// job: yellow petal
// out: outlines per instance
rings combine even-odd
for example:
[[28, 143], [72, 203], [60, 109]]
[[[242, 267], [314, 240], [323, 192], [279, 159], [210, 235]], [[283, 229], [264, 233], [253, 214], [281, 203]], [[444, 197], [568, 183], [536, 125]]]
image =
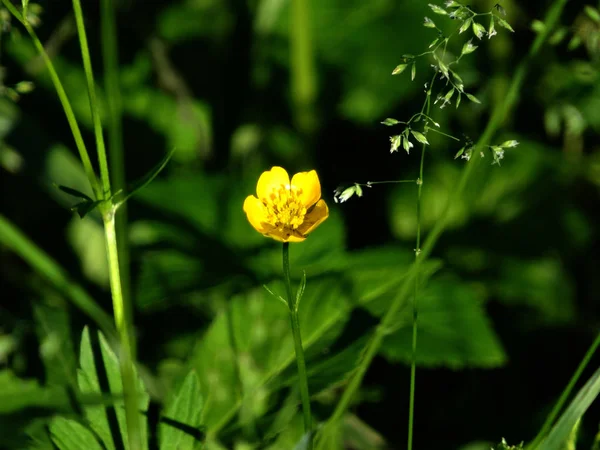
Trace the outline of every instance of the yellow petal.
[[255, 229], [261, 233], [265, 232], [266, 213], [266, 209], [262, 202], [256, 197], [251, 195], [246, 198], [244, 202], [243, 209], [247, 216], [249, 222]]
[[321, 188], [318, 176], [315, 170], [311, 170], [310, 172], [301, 172], [294, 175], [291, 181], [292, 188], [295, 188], [301, 190], [299, 197], [305, 207], [309, 208], [315, 204], [321, 197]]
[[265, 224], [265, 228], [264, 235], [280, 242], [301, 242], [307, 238], [301, 234], [298, 230], [291, 230], [287, 229], [281, 230], [268, 224]]
[[328, 218], [329, 212], [326, 202], [322, 198], [312, 209], [305, 217], [303, 224], [297, 230], [305, 236], [310, 233], [325, 220]]
[[275, 166], [269, 171], [262, 172], [257, 184], [257, 195], [259, 199], [267, 199], [271, 193], [273, 188], [278, 188], [282, 185], [286, 186], [290, 184], [289, 176], [286, 170], [281, 167]]

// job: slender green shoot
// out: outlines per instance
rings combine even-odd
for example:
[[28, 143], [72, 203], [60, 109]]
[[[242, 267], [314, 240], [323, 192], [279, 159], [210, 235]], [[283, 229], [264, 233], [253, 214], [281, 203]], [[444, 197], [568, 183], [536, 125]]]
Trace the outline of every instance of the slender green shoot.
[[527, 445], [527, 449], [535, 450], [537, 447], [547, 435], [559, 414], [562, 410], [572, 391], [587, 366], [600, 345], [600, 333], [599, 333], [587, 351], [567, 385], [545, 421], [542, 427], [532, 442]]
[[83, 12], [79, 0], [73, 0], [72, 2], [81, 51], [83, 65], [87, 83], [88, 92], [97, 150], [101, 182], [103, 190], [103, 199], [109, 198], [111, 194], [110, 183], [106, 151], [102, 129], [99, 104], [96, 95], [94, 78], [84, 22]]
[[[338, 422], [343, 416], [360, 385], [371, 362], [378, 352], [384, 337], [391, 324], [396, 313], [410, 293], [410, 288], [415, 280], [418, 266], [415, 262], [408, 271], [405, 280], [390, 308], [386, 313], [377, 327], [374, 334], [365, 347], [361, 361], [349, 381], [345, 390], [329, 420], [330, 423]], [[527, 55], [518, 65], [503, 101], [496, 106], [488, 123], [478, 142], [477, 146], [483, 146], [487, 144], [502, 124], [505, 118], [518, 100], [525, 76], [533, 59], [537, 56], [542, 45], [547, 39], [550, 32], [555, 26], [565, 5], [567, 0], [555, 0], [548, 12], [544, 21], [546, 25], [546, 31], [538, 35]], [[452, 194], [440, 219], [435, 224], [420, 250], [420, 260], [421, 264], [428, 258], [439, 239], [447, 227], [451, 205], [464, 194], [465, 188], [472, 177], [480, 157], [479, 152], [473, 152], [473, 156], [463, 171], [457, 187], [453, 190]]]
[[[407, 446], [408, 450], [412, 450], [414, 422], [414, 412], [416, 381], [416, 365], [417, 345], [418, 323], [418, 303], [419, 279], [421, 263], [421, 229], [422, 205], [421, 201], [424, 176], [424, 164], [426, 144], [422, 144], [420, 163], [419, 176], [417, 183], [417, 194], [416, 207], [417, 225], [415, 255], [415, 270], [414, 293], [412, 309], [413, 311], [411, 361], [411, 370], [409, 404], [408, 439]], [[428, 116], [430, 114], [432, 90], [436, 79], [434, 75], [427, 91], [424, 107]]]
[[36, 49], [42, 58], [49, 72], [51, 80], [57, 93], [62, 107], [64, 111], [76, 145], [83, 167], [92, 189], [97, 199], [103, 199], [101, 190], [78, 124], [74, 113], [67, 95], [53, 64], [44, 47], [31, 24], [27, 21], [9, 0], [2, 0], [2, 3], [7, 9], [24, 27], [28, 33]]

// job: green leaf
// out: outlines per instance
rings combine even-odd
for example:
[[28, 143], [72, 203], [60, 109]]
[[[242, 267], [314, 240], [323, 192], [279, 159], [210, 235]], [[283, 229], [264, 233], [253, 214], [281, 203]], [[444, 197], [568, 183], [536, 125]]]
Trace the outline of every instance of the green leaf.
[[[80, 367], [77, 372], [77, 376], [79, 388], [82, 393], [93, 394], [101, 394], [102, 390], [100, 384], [93, 351], [88, 327], [85, 327], [82, 333], [80, 347], [79, 363]], [[100, 439], [107, 450], [115, 450], [115, 445], [109, 423], [105, 407], [102, 405], [88, 406], [84, 408], [84, 414], [91, 428]]]
[[71, 207], [71, 210], [77, 212], [80, 218], [84, 218], [88, 214], [100, 205], [103, 201], [83, 201]]
[[446, 15], [448, 14], [446, 10], [441, 7], [434, 4], [430, 4], [428, 5], [434, 13], [442, 15]]
[[[418, 364], [426, 366], [447, 366], [454, 369], [466, 367], [479, 367], [488, 368], [502, 366], [506, 361], [506, 355], [490, 321], [487, 317], [477, 290], [466, 285], [460, 280], [446, 276], [432, 279], [419, 290], [419, 343], [416, 359]], [[410, 362], [412, 357], [411, 339], [412, 331], [412, 308], [405, 308], [403, 317], [398, 320], [398, 330], [386, 338], [381, 348], [381, 354], [392, 361]]]
[[62, 191], [72, 196], [93, 202], [92, 198], [91, 198], [87, 195], [75, 189], [65, 186], [55, 184], [53, 185]]
[[143, 177], [131, 185], [126, 196], [122, 199], [118, 201], [116, 205], [117, 207], [126, 202], [132, 196], [152, 182], [165, 167], [175, 152], [175, 148], [167, 153], [163, 159], [151, 170]]
[[398, 64], [394, 69], [392, 73], [392, 75], [396, 75], [400, 74], [405, 70], [408, 65], [409, 64]]
[[38, 303], [33, 305], [34, 316], [36, 323], [36, 329], [40, 343], [40, 355], [45, 367], [45, 378], [47, 383], [51, 385], [69, 385], [71, 389], [76, 387], [75, 375], [77, 366], [75, 352], [72, 345], [68, 309], [63, 306], [56, 307], [49, 304], [50, 302]]
[[56, 411], [68, 412], [72, 411], [67, 393], [65, 389], [61, 387], [41, 387], [35, 379], [22, 379], [17, 377], [12, 371], [6, 369], [0, 371], [0, 414], [9, 414], [27, 408], [44, 408], [48, 410], [48, 415]]
[[199, 381], [196, 373], [193, 369], [186, 377], [177, 393], [170, 401], [167, 405], [162, 416], [159, 427], [160, 441], [160, 450], [174, 450], [193, 449], [195, 444], [201, 435], [199, 428], [202, 411], [204, 404]]
[[581, 45], [582, 41], [581, 37], [578, 35], [574, 35], [569, 42], [567, 48], [569, 49], [568, 50], [572, 51], [576, 49]]
[[461, 55], [466, 55], [472, 53], [479, 47], [472, 44], [472, 40], [471, 39], [465, 43], [462, 48]]
[[398, 149], [402, 143], [402, 135], [396, 135], [390, 137], [391, 146], [390, 149], [390, 153], [392, 153], [398, 150]]
[[301, 280], [300, 285], [297, 291], [294, 307], [297, 311], [299, 309], [301, 300], [305, 290], [306, 286], [306, 273], [307, 272], [303, 271], [303, 275]]
[[597, 369], [587, 382], [580, 390], [567, 408], [562, 414], [547, 436], [535, 450], [562, 450], [573, 429], [581, 418], [597, 397], [600, 392], [600, 369]]
[[436, 28], [436, 26], [435, 24], [430, 18], [426, 17], [424, 19], [424, 23], [423, 25], [428, 28]]
[[363, 193], [362, 187], [357, 183], [355, 185], [356, 190], [356, 194], [358, 197], [362, 197]]
[[411, 69], [411, 81], [414, 81], [416, 74], [416, 64], [413, 62]]
[[418, 141], [423, 144], [429, 145], [429, 143], [426, 137], [421, 133], [417, 131], [413, 130], [411, 130], [411, 133], [417, 140]]
[[[240, 406], [237, 395], [238, 373], [246, 393], [248, 413], [255, 417], [260, 417], [266, 412], [272, 397], [272, 389], [278, 387], [268, 382], [289, 367], [295, 369], [295, 361], [293, 341], [289, 326], [289, 312], [271, 299], [261, 287], [228, 299], [228, 308], [219, 313], [193, 352], [190, 362], [197, 372], [204, 397], [210, 396], [211, 401], [206, 403], [204, 415], [208, 434], [221, 428], [234, 416]], [[301, 330], [309, 368], [315, 355], [319, 355], [341, 332], [349, 314], [349, 304], [347, 294], [338, 282], [339, 275], [308, 280], [299, 311]], [[284, 286], [282, 282], [269, 283], [275, 292], [284, 292]], [[293, 276], [294, 267], [304, 267], [299, 264], [291, 264]], [[232, 338], [237, 351], [233, 351]], [[278, 247], [278, 255], [280, 260], [281, 251]], [[235, 355], [243, 355], [238, 360]], [[307, 274], [314, 273], [307, 269]]]
[[50, 425], [50, 432], [52, 440], [57, 447], [61, 450], [104, 450], [92, 432], [86, 427], [74, 420], [60, 417], [55, 417]]
[[478, 39], [480, 39], [486, 34], [486, 30], [484, 26], [478, 23], [473, 21], [472, 26], [473, 32]]
[[512, 32], [514, 32], [514, 30], [507, 21], [497, 16], [496, 15], [496, 20], [500, 26]]
[[590, 5], [584, 5], [584, 10], [587, 15], [593, 20], [598, 23], [600, 23], [600, 13], [597, 9]]
[[459, 29], [459, 34], [461, 34], [467, 30], [471, 25], [472, 21], [472, 19], [468, 19], [466, 20], [465, 20]]
[[468, 93], [465, 93], [465, 94], [469, 100], [475, 103], [479, 104], [482, 102], [473, 95]]
[[510, 140], [506, 141], [501, 144], [500, 143], [500, 147], [505, 148], [512, 148], [518, 146], [519, 142], [516, 140]]
[[446, 64], [441, 61], [442, 60], [437, 59], [438, 63], [438, 67], [445, 77], [449, 79], [449, 70]]
[[[127, 436], [127, 431], [123, 395], [123, 385], [118, 360], [102, 333], [98, 332], [101, 354], [108, 381], [110, 392], [117, 398], [122, 398], [114, 402], [114, 406], [120, 431], [122, 436]], [[149, 396], [141, 380], [137, 375], [136, 371], [134, 370], [137, 382], [138, 408], [140, 412], [140, 424], [143, 448], [147, 450], [148, 438], [147, 422], [143, 414], [147, 410], [149, 402]], [[125, 450], [130, 450], [128, 440], [124, 438], [124, 444]]]
[[462, 155], [464, 153], [466, 146], [463, 146], [455, 155], [454, 159], [456, 159]]
[[381, 122], [383, 124], [388, 126], [392, 126], [397, 124], [400, 123], [399, 121], [393, 118], [386, 118], [385, 120]]

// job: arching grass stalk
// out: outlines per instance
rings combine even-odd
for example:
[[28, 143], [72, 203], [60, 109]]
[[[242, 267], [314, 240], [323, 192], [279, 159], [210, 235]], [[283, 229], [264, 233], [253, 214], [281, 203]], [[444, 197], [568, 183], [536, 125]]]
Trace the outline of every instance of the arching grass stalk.
[[119, 363], [123, 386], [127, 429], [127, 437], [130, 449], [137, 450], [142, 449], [142, 440], [140, 422], [140, 414], [138, 410], [138, 396], [134, 366], [135, 344], [134, 336], [132, 332], [132, 319], [129, 313], [131, 307], [123, 294], [116, 227], [116, 217], [117, 208], [113, 203], [109, 171], [100, 115], [100, 108], [96, 96], [93, 72], [80, 0], [73, 0], [72, 2], [80, 45], [94, 127], [104, 202], [100, 205], [104, 226], [108, 258], [109, 274], [113, 306], [114, 319], [121, 346], [119, 354]]
[[33, 27], [9, 0], [2, 0], [2, 3], [13, 16], [23, 25], [30, 37], [36, 49], [42, 58], [48, 70], [51, 80], [56, 91], [65, 114], [79, 154], [86, 176], [97, 199], [101, 198], [102, 193], [95, 173], [76, 118], [63, 86], [51, 60], [46, 52]]
[[[382, 318], [373, 335], [367, 344], [362, 354], [362, 358], [353, 374], [328, 423], [334, 425], [342, 418], [360, 386], [367, 370], [371, 362], [378, 352], [384, 337], [389, 330], [398, 311], [408, 297], [414, 284], [420, 264], [430, 255], [437, 242], [447, 227], [451, 205], [464, 194], [465, 188], [472, 177], [475, 169], [481, 157], [479, 152], [473, 152], [471, 160], [464, 168], [456, 188], [452, 193], [441, 218], [437, 221], [424, 243], [418, 259], [408, 271], [403, 284], [388, 310]], [[527, 55], [518, 65], [503, 101], [497, 105], [480, 138], [475, 147], [482, 147], [488, 144], [518, 100], [518, 96], [531, 63], [554, 28], [567, 1], [568, 0], [555, 0], [544, 19], [545, 26], [544, 31], [538, 34]]]
[[125, 400], [129, 448], [137, 450], [142, 448], [141, 428], [138, 423], [139, 419], [133, 352], [135, 347], [133, 337], [130, 333], [131, 324], [126, 315], [126, 299], [124, 298], [119, 267], [119, 254], [116, 236], [115, 221], [116, 207], [113, 203], [109, 172], [100, 118], [100, 109], [96, 98], [93, 74], [85, 30], [82, 10], [79, 0], [73, 0], [73, 6], [86, 77], [96, 140], [101, 183], [99, 183], [92, 165], [75, 116], [63, 86], [51, 60], [31, 25], [9, 0], [2, 0], [2, 3], [7, 9], [26, 29], [34, 45], [44, 61], [66, 116], [78, 150], [83, 166], [97, 201], [101, 202], [98, 207], [104, 222], [111, 290], [113, 300], [114, 318], [120, 342], [120, 364]]
[[297, 363], [299, 384], [303, 411], [304, 427], [309, 440], [307, 449], [311, 450], [313, 447], [312, 426], [312, 422], [306, 365], [300, 329], [299, 316], [299, 301], [302, 295], [302, 291], [304, 286], [304, 282], [300, 289], [299, 294], [296, 298], [293, 297], [290, 278], [289, 257], [289, 243], [284, 241], [282, 249], [283, 270], [284, 274], [286, 288], [288, 309], [290, 314], [290, 319], [293, 337], [294, 341], [295, 353]]

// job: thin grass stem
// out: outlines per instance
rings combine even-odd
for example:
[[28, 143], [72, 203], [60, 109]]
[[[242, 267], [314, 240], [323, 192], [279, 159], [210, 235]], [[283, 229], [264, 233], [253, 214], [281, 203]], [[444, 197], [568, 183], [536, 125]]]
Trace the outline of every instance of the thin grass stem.
[[62, 107], [64, 111], [78, 151], [85, 172], [97, 200], [103, 199], [101, 190], [77, 121], [69, 100], [63, 86], [52, 62], [31, 24], [27, 21], [9, 0], [2, 0], [2, 3], [13, 16], [24, 26], [30, 37], [36, 49], [42, 58], [46, 66]]
[[[384, 337], [393, 321], [394, 317], [409, 295], [417, 274], [419, 263], [414, 263], [408, 271], [405, 280], [392, 304], [376, 328], [372, 338], [368, 342], [363, 352], [361, 361], [349, 381], [345, 390], [328, 422], [333, 423], [338, 422], [343, 416], [360, 385], [371, 362], [379, 350]], [[546, 27], [543, 33], [538, 34], [527, 55], [518, 65], [507, 92], [502, 102], [497, 105], [476, 146], [484, 146], [488, 144], [518, 100], [518, 96], [531, 63], [555, 26], [565, 5], [568, 0], [555, 0], [551, 6], [544, 20]], [[463, 194], [468, 183], [472, 177], [480, 157], [478, 152], [473, 152], [473, 156], [463, 171], [460, 179], [456, 188], [452, 193], [444, 211], [427, 237], [421, 249], [420, 258], [420, 264], [428, 258], [440, 237], [446, 229], [450, 214], [450, 208]]]
[[85, 27], [82, 8], [79, 0], [73, 0], [72, 2], [81, 51], [84, 70], [86, 78], [89, 99], [95, 137], [97, 153], [100, 171], [100, 176], [103, 192], [103, 199], [109, 199], [111, 194], [110, 179], [105, 146], [102, 128], [100, 107], [96, 96], [95, 85], [92, 66]]

